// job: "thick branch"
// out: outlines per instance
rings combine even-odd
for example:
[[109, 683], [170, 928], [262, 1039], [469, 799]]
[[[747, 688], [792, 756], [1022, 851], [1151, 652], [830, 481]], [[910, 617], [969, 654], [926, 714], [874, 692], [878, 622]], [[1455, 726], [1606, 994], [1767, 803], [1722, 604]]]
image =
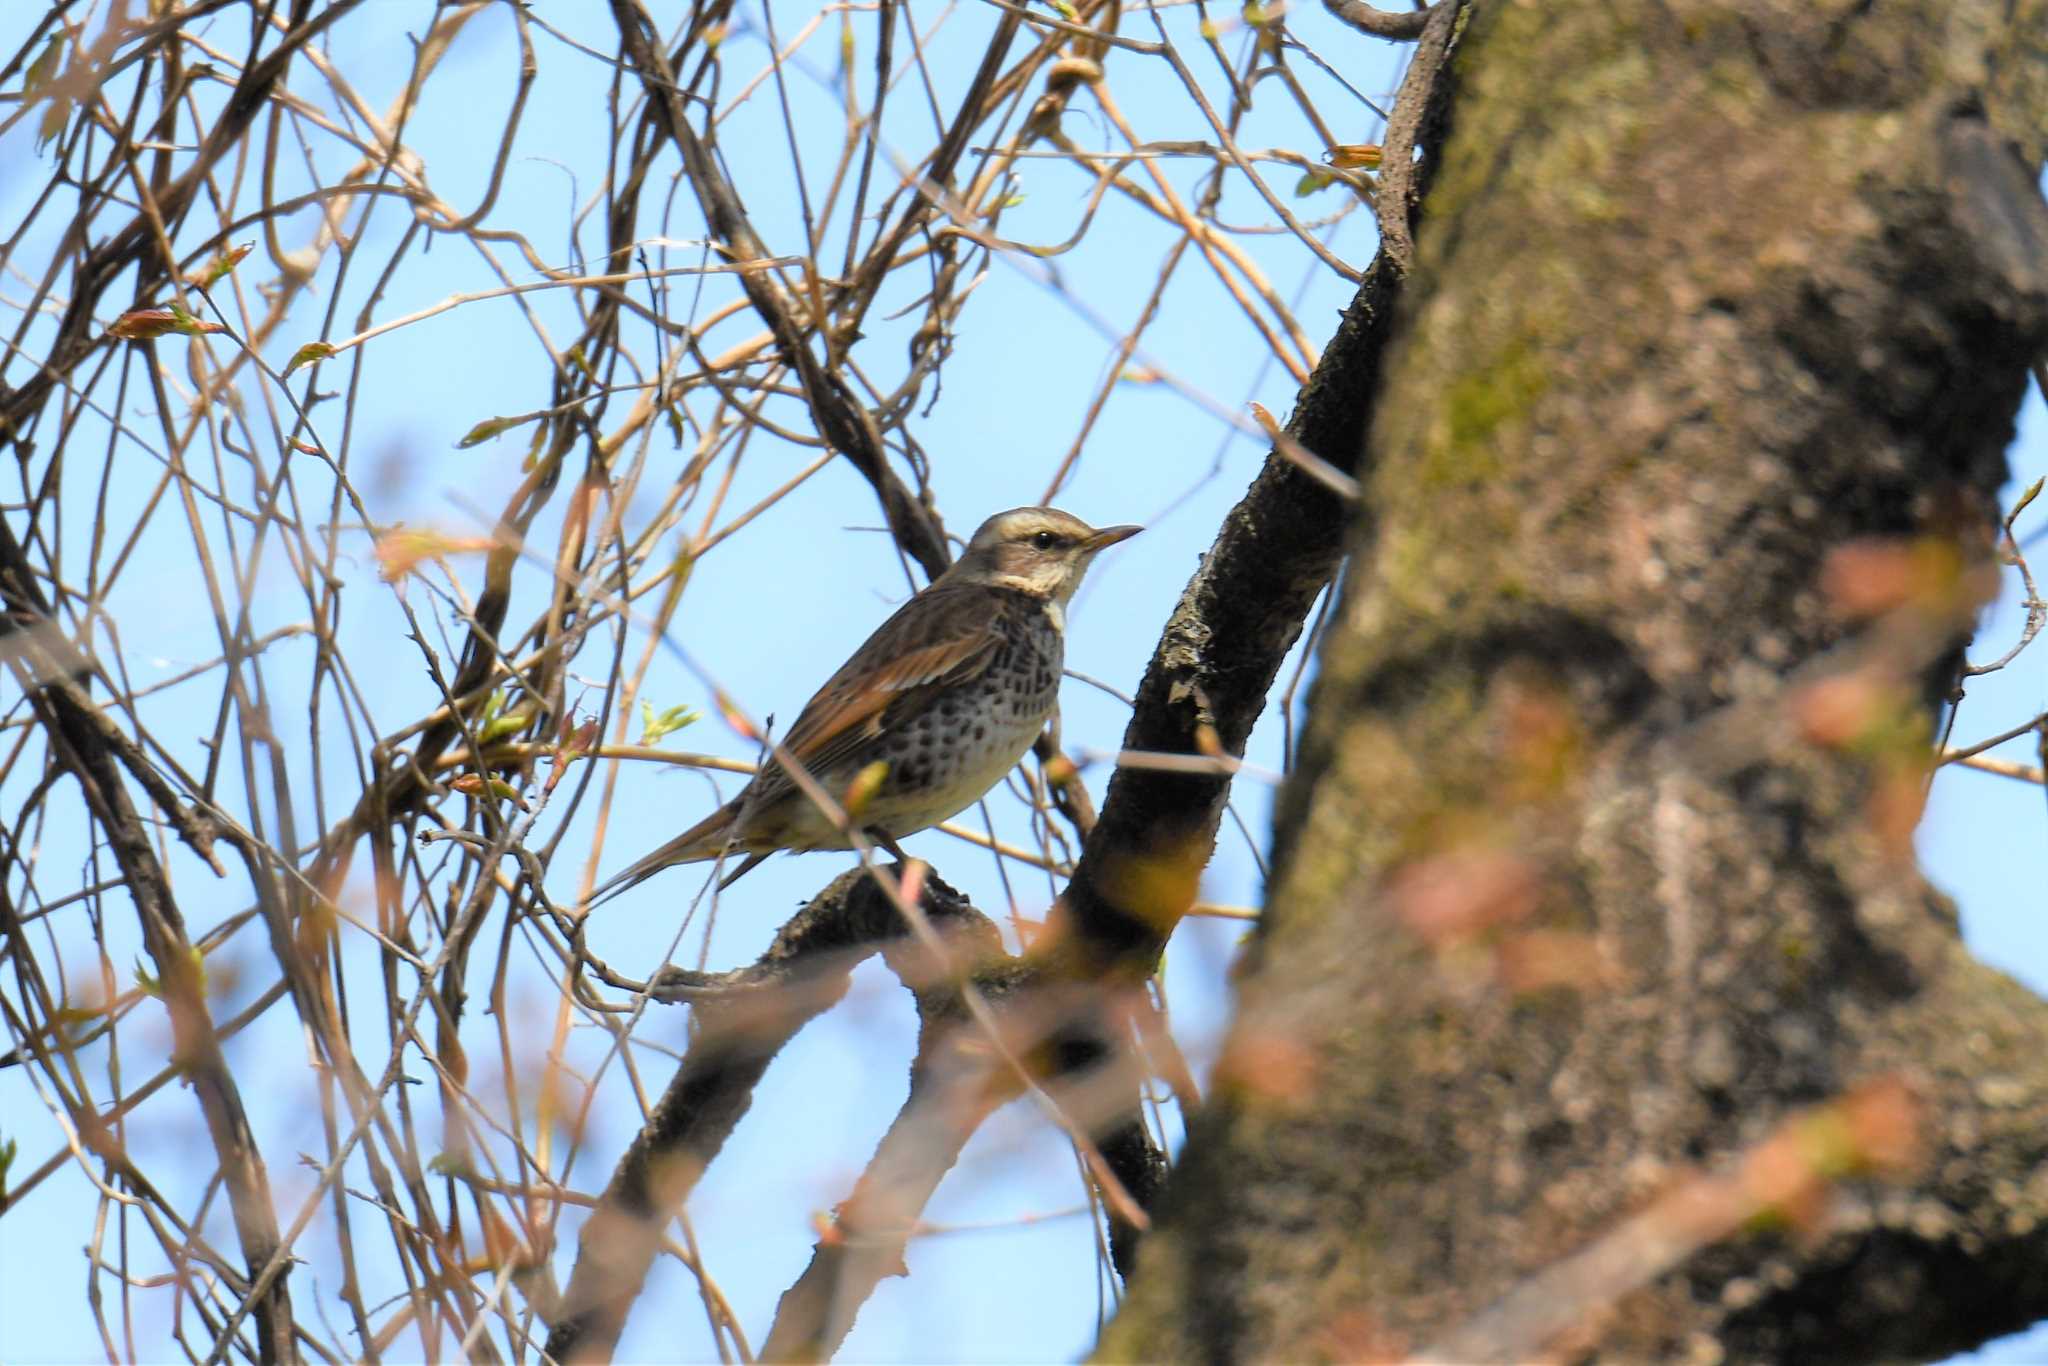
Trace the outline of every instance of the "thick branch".
[[[549, 1355], [562, 1362], [607, 1360], [659, 1247], [661, 1233], [750, 1106], [753, 1091], [776, 1054], [807, 1022], [839, 1000], [853, 967], [907, 930], [868, 872], [856, 869], [837, 878], [790, 920], [752, 969], [688, 981], [678, 977], [660, 985], [666, 994], [694, 1001], [696, 1029], [684, 1060], [581, 1231], [578, 1260], [547, 1341]], [[922, 905], [935, 921], [982, 917], [939, 879], [927, 877]]]
[[[996, 951], [992, 940], [963, 985], [959, 954], [935, 966], [915, 940], [901, 940], [886, 954], [919, 1001], [920, 1037], [907, 1100], [805, 1270], [782, 1299], [762, 1360], [819, 1360], [838, 1351], [859, 1310], [885, 1276], [907, 1274], [905, 1251], [925, 1206], [973, 1133], [993, 1111], [1025, 1091], [1020, 1062], [1044, 1083], [1063, 1120], [1086, 1139], [1082, 1152], [1116, 1178], [1110, 1223], [1118, 1268], [1127, 1275], [1138, 1229], [1163, 1182], [1164, 1160], [1130, 1104], [1140, 1082], [1134, 1056], [1111, 1019], [1118, 998], [1099, 983], [1065, 984]], [[991, 1048], [990, 1025], [997, 1031], [1001, 1046]], [[970, 991], [986, 1012], [971, 1008]]]
[[1420, 39], [1432, 14], [1431, 10], [1394, 11], [1384, 10], [1360, 0], [1324, 0], [1324, 7], [1332, 16], [1364, 33], [1380, 38], [1399, 41]]
[[[983, 1119], [1019, 1093], [968, 1020], [956, 988], [917, 992], [920, 1025], [919, 1048], [911, 1070], [910, 1092], [848, 1200], [837, 1210], [833, 1228], [815, 1247], [810, 1264], [780, 1300], [774, 1323], [759, 1355], [762, 1361], [828, 1360], [849, 1331], [860, 1308], [885, 1276], [908, 1274], [902, 1258], [911, 1230], [937, 1187]], [[977, 987], [986, 994], [999, 983], [995, 976], [977, 973]], [[1013, 968], [1005, 976], [1013, 984], [1017, 975]]]
[[[1405, 274], [1414, 266], [1413, 223], [1422, 191], [1414, 153], [1425, 121], [1440, 107], [1434, 98], [1455, 36], [1456, 27], [1467, 6], [1466, 0], [1441, 0], [1430, 12], [1412, 17], [1424, 21], [1415, 31], [1419, 41], [1389, 118], [1383, 140], [1383, 167], [1375, 207], [1384, 250]], [[1347, 4], [1363, 10], [1356, 0], [1346, 0]]]
[[[1221, 751], [1240, 758], [1281, 666], [1341, 560], [1347, 526], [1359, 516], [1370, 526], [1371, 509], [1348, 507], [1329, 487], [1276, 450], [1231, 513], [1173, 609], [1141, 681], [1122, 747], [1128, 751], [1197, 755]], [[1055, 952], [1076, 954], [1084, 971], [1147, 975], [1192, 899], [1198, 875], [1210, 858], [1229, 792], [1229, 775], [1121, 768], [1112, 777], [1101, 815], [1057, 911]], [[1408, 264], [1384, 243], [1298, 399], [1285, 429], [1289, 439], [1346, 475], [1368, 478], [1365, 443]], [[1447, 0], [1437, 8], [1437, 38], [1402, 91], [1393, 116], [1409, 131], [1407, 147], [1433, 148], [1450, 84], [1437, 78], [1462, 0]], [[1399, 178], [1421, 191], [1434, 171], [1428, 155]]]

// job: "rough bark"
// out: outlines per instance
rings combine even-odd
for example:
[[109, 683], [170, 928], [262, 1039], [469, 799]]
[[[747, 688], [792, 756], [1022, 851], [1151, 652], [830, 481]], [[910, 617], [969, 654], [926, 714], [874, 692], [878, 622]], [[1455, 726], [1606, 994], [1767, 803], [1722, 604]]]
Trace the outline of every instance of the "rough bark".
[[[1102, 1344], [1109, 1359], [1351, 1359], [1443, 1343], [1625, 1359], [1933, 1356], [1974, 1344], [2048, 1314], [2048, 1007], [1961, 948], [1951, 908], [1919, 878], [1900, 832], [1901, 757], [1947, 687], [2028, 364], [2048, 342], [2048, 219], [2035, 187], [2048, 127], [2048, 3], [1951, 0], [1477, 4], [1454, 59], [1451, 127], [1378, 399], [1351, 566], [1282, 813], [1267, 916], [1240, 979], [1241, 1006], [1213, 1104], [1192, 1135], [1130, 1298]], [[1721, 1232], [1675, 1243], [1670, 1269], [1543, 1327], [1537, 1341], [1458, 1335], [1538, 1272], [1673, 1204], [1689, 1173], [1748, 1170], [1817, 1108], [1873, 1087], [1902, 1098], [1874, 1124], [1862, 1110], [1820, 1109], [1845, 1146], [1809, 1160], [1822, 1188], [1778, 1185]], [[1841, 548], [1883, 538], [1965, 567], [1876, 619], [1854, 620], [1826, 588]], [[1848, 742], [1811, 705], [1833, 684], [1898, 686], [1907, 739]]]

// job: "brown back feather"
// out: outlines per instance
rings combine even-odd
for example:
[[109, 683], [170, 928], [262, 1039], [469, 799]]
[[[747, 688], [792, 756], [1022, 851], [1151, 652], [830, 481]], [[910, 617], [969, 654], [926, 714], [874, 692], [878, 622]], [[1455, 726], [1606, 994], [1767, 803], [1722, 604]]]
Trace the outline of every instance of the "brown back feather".
[[[974, 679], [987, 669], [1004, 637], [986, 588], [936, 583], [889, 617], [807, 703], [783, 741], [788, 754], [816, 776], [843, 767], [882, 735], [925, 710], [942, 693]], [[755, 780], [763, 788], [754, 798], [764, 806], [796, 787], [778, 765]]]

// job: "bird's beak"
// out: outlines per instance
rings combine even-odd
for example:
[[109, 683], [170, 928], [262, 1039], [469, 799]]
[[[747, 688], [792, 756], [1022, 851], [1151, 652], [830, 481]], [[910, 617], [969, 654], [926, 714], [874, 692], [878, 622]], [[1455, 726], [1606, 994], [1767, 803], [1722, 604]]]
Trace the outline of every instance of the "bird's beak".
[[1120, 525], [1097, 530], [1083, 542], [1085, 550], [1092, 554], [1134, 536], [1144, 529], [1139, 525]]

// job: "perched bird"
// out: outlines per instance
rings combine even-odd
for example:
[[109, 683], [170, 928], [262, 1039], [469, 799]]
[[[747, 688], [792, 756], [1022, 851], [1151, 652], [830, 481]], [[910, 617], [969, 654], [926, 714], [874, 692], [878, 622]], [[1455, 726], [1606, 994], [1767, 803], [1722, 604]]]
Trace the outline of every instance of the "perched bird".
[[[1056, 708], [1064, 654], [1064, 611], [1096, 553], [1139, 532], [1137, 525], [1095, 529], [1062, 510], [1031, 506], [999, 513], [980, 525], [961, 558], [884, 622], [806, 704], [783, 740], [783, 749], [835, 799], [853, 803], [852, 821], [872, 840], [893, 849], [896, 840], [948, 819], [976, 801], [1020, 761]], [[777, 850], [847, 849], [852, 843], [772, 759], [734, 799], [595, 889], [593, 906], [668, 867], [743, 851], [747, 856], [725, 886]]]

